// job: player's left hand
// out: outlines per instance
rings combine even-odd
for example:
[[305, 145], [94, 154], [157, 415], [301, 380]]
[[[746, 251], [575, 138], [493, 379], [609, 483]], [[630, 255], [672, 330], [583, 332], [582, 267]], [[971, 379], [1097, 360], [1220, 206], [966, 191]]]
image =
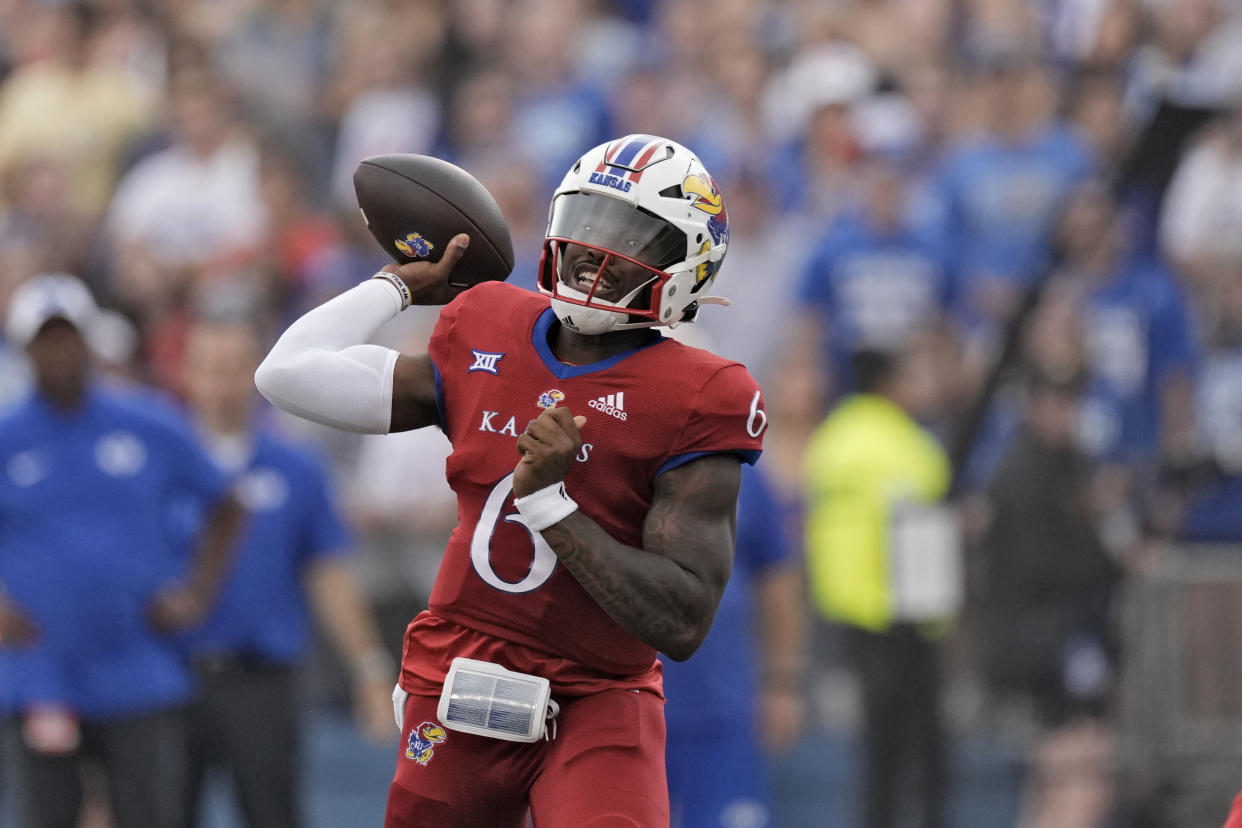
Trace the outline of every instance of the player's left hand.
[[582, 445], [579, 431], [586, 422], [586, 416], [574, 416], [568, 408], [554, 407], [543, 411], [537, 418], [531, 421], [516, 443], [521, 459], [516, 466], [513, 481], [514, 497], [522, 497], [563, 480]]
[[40, 632], [38, 625], [31, 620], [27, 614], [23, 612], [0, 596], [0, 643], [15, 647], [22, 647], [33, 643], [38, 639]]
[[764, 748], [771, 756], [782, 756], [786, 754], [795, 746], [802, 731], [805, 714], [803, 699], [798, 689], [786, 686], [763, 687], [760, 698], [759, 712], [760, 720], [760, 737]]
[[148, 619], [154, 629], [162, 633], [174, 633], [187, 630], [203, 622], [207, 614], [207, 602], [194, 590], [187, 585], [178, 584], [163, 588], [157, 593], [148, 608]]
[[393, 677], [382, 678], [375, 676], [359, 682], [354, 689], [353, 711], [356, 726], [368, 741], [376, 745], [385, 745], [393, 743], [394, 708], [392, 698]]

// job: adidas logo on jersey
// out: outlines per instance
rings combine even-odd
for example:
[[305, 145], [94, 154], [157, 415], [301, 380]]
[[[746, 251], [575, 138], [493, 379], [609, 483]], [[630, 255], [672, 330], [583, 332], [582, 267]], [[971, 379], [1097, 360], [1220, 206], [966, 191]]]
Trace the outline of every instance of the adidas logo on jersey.
[[588, 401], [588, 406], [623, 421], [627, 420], [628, 416], [624, 408], [624, 392], [619, 392]]

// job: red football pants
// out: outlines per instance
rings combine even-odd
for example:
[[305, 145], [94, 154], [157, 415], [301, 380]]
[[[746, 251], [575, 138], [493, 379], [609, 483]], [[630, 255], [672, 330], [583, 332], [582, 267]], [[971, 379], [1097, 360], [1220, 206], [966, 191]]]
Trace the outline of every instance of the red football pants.
[[[664, 760], [666, 738], [662, 700], [651, 692], [613, 689], [580, 698], [561, 700], [555, 740], [519, 743], [442, 729], [435, 715], [439, 697], [409, 696], [395, 774], [388, 797], [384, 828], [525, 828], [528, 811], [536, 828], [667, 828], [670, 822]], [[411, 747], [411, 733], [417, 730], [421, 737]]]

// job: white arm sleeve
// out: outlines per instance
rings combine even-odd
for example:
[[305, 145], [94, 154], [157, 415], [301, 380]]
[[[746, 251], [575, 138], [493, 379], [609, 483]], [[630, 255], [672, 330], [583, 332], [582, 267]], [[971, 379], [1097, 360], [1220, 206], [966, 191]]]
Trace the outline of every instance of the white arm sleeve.
[[401, 310], [401, 298], [393, 285], [379, 279], [366, 281], [305, 314], [285, 331], [255, 373], [255, 383], [261, 393], [272, 403], [286, 412], [324, 425], [353, 432], [384, 434], [390, 431], [394, 369], [399, 353], [389, 348], [364, 343]]

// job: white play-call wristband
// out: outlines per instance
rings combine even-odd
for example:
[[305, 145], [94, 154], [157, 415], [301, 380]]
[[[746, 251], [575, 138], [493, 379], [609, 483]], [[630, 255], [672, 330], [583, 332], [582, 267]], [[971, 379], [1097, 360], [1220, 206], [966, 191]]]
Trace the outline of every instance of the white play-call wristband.
[[532, 531], [541, 531], [559, 522], [578, 509], [578, 505], [567, 493], [563, 482], [559, 482], [536, 491], [526, 496], [514, 499], [514, 504], [521, 515], [523, 524]]
[[412, 305], [412, 296], [411, 292], [403, 279], [397, 275], [386, 271], [378, 271], [370, 278], [384, 280], [390, 283], [399, 293], [401, 300], [401, 310], [404, 310]]

